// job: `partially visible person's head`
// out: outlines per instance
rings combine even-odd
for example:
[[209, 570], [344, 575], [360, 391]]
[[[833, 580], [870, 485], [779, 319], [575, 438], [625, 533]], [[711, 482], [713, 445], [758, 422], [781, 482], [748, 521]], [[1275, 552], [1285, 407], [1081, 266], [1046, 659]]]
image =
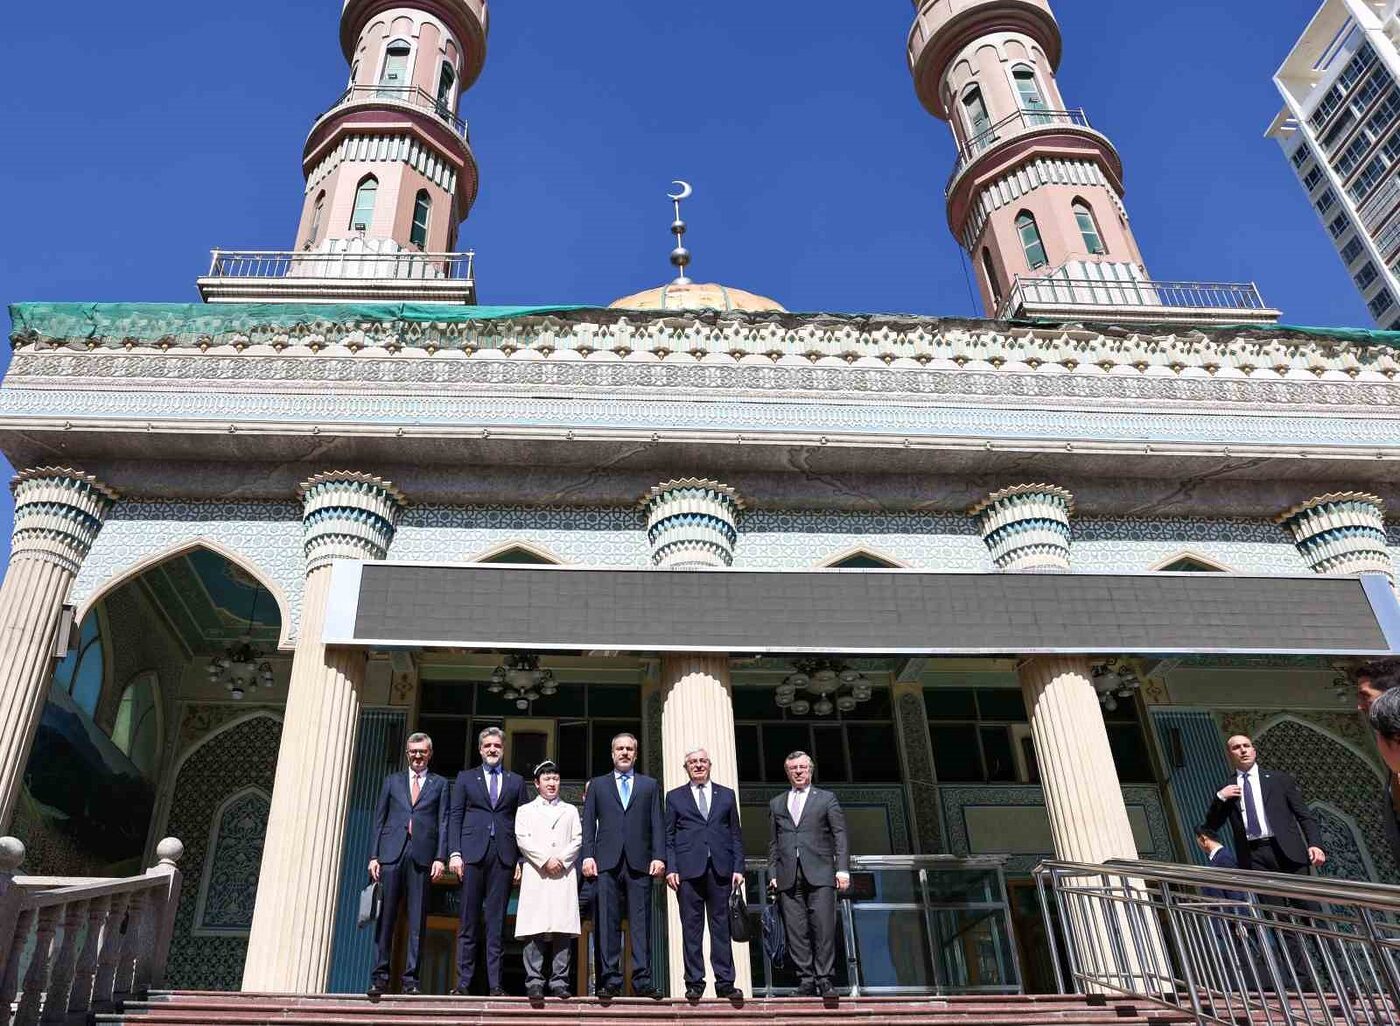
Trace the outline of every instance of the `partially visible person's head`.
[[1371, 726], [1376, 733], [1377, 744], [1380, 755], [1392, 772], [1400, 773], [1400, 688], [1391, 688], [1380, 694], [1371, 704], [1368, 714]]
[[406, 745], [406, 754], [409, 765], [415, 774], [423, 772], [427, 768], [432, 756], [432, 740], [428, 734], [420, 732], [415, 732], [408, 737]]
[[1227, 752], [1235, 769], [1241, 771], [1249, 771], [1257, 761], [1257, 753], [1251, 738], [1245, 735], [1233, 735], [1227, 741]]
[[534, 774], [535, 785], [540, 796], [548, 801], [555, 799], [559, 793], [561, 782], [561, 777], [555, 763], [547, 760], [536, 767]]
[[503, 756], [505, 735], [502, 729], [498, 727], [487, 727], [480, 732], [478, 737], [479, 751], [483, 764], [492, 767], [499, 766]]
[[611, 752], [615, 772], [626, 773], [633, 770], [637, 756], [638, 744], [636, 737], [629, 733], [619, 733], [611, 739]]
[[684, 766], [692, 784], [702, 785], [708, 782], [711, 769], [711, 761], [707, 751], [703, 748], [696, 748], [686, 753], [684, 760]]
[[1216, 833], [1204, 825], [1196, 827], [1194, 832], [1196, 845], [1203, 853], [1209, 856], [1222, 845]]
[[1400, 659], [1385, 659], [1367, 663], [1353, 670], [1351, 675], [1356, 686], [1357, 710], [1363, 713], [1368, 713], [1374, 701], [1386, 692], [1400, 685]]
[[810, 756], [802, 751], [795, 751], [786, 757], [784, 767], [787, 776], [792, 786], [799, 789], [806, 788], [811, 784], [814, 773], [814, 763]]

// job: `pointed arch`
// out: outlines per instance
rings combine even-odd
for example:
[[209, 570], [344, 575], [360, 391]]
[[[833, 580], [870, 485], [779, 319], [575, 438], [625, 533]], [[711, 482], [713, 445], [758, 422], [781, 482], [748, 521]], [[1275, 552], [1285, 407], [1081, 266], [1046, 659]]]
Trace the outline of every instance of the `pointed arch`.
[[511, 541], [498, 545], [475, 557], [471, 562], [484, 563], [510, 563], [563, 565], [566, 561], [542, 546], [530, 542], [520, 541]]
[[253, 578], [273, 599], [277, 606], [280, 621], [278, 651], [292, 651], [295, 647], [290, 636], [293, 625], [290, 601], [284, 590], [261, 568], [239, 553], [206, 536], [197, 536], [153, 553], [115, 573], [95, 587], [75, 611], [74, 622], [80, 624], [87, 613], [115, 591], [138, 578], [147, 571], [163, 563], [198, 549], [205, 549], [223, 558]]
[[353, 231], [361, 230], [358, 226], [363, 226], [363, 230], [367, 231], [373, 228], [373, 221], [379, 183], [375, 175], [367, 174], [357, 183], [348, 230]]
[[1386, 776], [1379, 767], [1375, 752], [1366, 752], [1347, 739], [1315, 723], [1289, 712], [1281, 712], [1267, 718], [1257, 728], [1251, 739], [1255, 742], [1257, 748], [1260, 740], [1271, 730], [1285, 724], [1293, 724], [1312, 732], [1344, 749], [1362, 761], [1379, 782], [1383, 782]]
[[[1232, 568], [1218, 561], [1203, 555], [1193, 550], [1180, 550], [1149, 568], [1150, 572], [1197, 572], [1228, 573], [1235, 572]], [[1182, 564], [1194, 564], [1194, 566], [1187, 566]]]
[[1071, 209], [1088, 255], [1105, 255], [1107, 250], [1098, 221], [1091, 204], [1081, 196], [1075, 196], [1071, 203]]
[[820, 567], [836, 569], [906, 568], [908, 564], [869, 546], [856, 546], [827, 557], [816, 565]]
[[[234, 873], [235, 877], [246, 877], [248, 867], [236, 864], [250, 862], [255, 853], [260, 860], [270, 810], [271, 794], [257, 785], [248, 785], [227, 796], [217, 807], [211, 816], [194, 914], [190, 929], [191, 936], [247, 936], [250, 931], [252, 908], [247, 908], [247, 923], [210, 922], [211, 906], [211, 890], [218, 886], [216, 878], [221, 854], [235, 862]], [[230, 841], [237, 849], [219, 848], [222, 841]], [[214, 903], [215, 907], [224, 904], [216, 893]], [[248, 903], [239, 901], [236, 906], [241, 909]], [[230, 882], [236, 887], [242, 880], [236, 879]], [[230, 822], [229, 815], [235, 813], [236, 819]], [[244, 823], [249, 817], [258, 822]]]
[[1029, 209], [1023, 209], [1016, 215], [1014, 223], [1021, 243], [1028, 268], [1032, 270], [1047, 266], [1049, 262], [1046, 249], [1034, 214]]
[[113, 742], [148, 780], [154, 780], [158, 775], [165, 734], [163, 695], [158, 672], [149, 668], [138, 671], [131, 676], [123, 687], [114, 721], [109, 735]]

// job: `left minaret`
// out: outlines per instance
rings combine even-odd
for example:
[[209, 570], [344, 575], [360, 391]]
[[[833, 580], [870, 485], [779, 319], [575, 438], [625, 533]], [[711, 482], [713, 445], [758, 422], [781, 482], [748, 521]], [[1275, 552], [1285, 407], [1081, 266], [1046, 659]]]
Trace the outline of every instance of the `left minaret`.
[[293, 250], [285, 252], [216, 250], [209, 274], [198, 281], [206, 302], [427, 301], [476, 302], [471, 253], [456, 253], [458, 229], [476, 199], [479, 176], [466, 122], [459, 115], [461, 98], [484, 67], [489, 20], [486, 0], [343, 0], [339, 39], [351, 72], [344, 92], [313, 124], [303, 151], [304, 201]]

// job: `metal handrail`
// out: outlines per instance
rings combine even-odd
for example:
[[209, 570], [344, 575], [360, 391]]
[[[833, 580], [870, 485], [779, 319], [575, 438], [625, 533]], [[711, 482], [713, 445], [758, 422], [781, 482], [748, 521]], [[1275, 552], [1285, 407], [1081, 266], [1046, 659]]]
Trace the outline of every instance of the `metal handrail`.
[[426, 90], [416, 86], [352, 85], [343, 93], [321, 117], [349, 104], [382, 102], [405, 106], [433, 113], [465, 141], [469, 142], [469, 127], [466, 121], [458, 116], [448, 105]]
[[1016, 275], [999, 312], [999, 317], [1008, 318], [1027, 305], [1038, 304], [1075, 307], [1113, 307], [1132, 306], [1206, 310], [1268, 310], [1256, 283], [1199, 282], [1122, 279], [1069, 278], [1056, 276], [1028, 277]]
[[338, 278], [380, 278], [388, 280], [445, 280], [474, 281], [474, 251], [455, 253], [436, 253], [408, 250], [385, 253], [340, 251], [227, 251], [211, 250], [212, 258], [207, 278], [229, 279]]
[[1128, 860], [1097, 864], [1047, 859], [1033, 870], [1061, 991], [1125, 993], [1179, 1011], [1190, 1011], [1198, 1023], [1335, 1024], [1389, 1026], [1400, 1024], [1400, 888], [1382, 884]]
[[1065, 110], [1035, 109], [1017, 111], [992, 124], [971, 138], [958, 149], [954, 166], [948, 177], [947, 187], [950, 191], [953, 183], [970, 164], [997, 143], [1016, 137], [1023, 132], [1054, 126], [1069, 126], [1093, 129], [1083, 108]]

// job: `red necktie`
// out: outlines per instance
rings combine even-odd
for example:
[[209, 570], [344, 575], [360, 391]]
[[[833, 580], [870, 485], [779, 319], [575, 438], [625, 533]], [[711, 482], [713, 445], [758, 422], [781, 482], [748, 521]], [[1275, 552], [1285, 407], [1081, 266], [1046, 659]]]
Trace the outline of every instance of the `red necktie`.
[[[419, 798], [421, 789], [421, 777], [417, 774], [413, 774], [411, 784], [411, 805], [415, 806]], [[412, 819], [410, 815], [408, 826], [408, 835], [412, 836]]]

